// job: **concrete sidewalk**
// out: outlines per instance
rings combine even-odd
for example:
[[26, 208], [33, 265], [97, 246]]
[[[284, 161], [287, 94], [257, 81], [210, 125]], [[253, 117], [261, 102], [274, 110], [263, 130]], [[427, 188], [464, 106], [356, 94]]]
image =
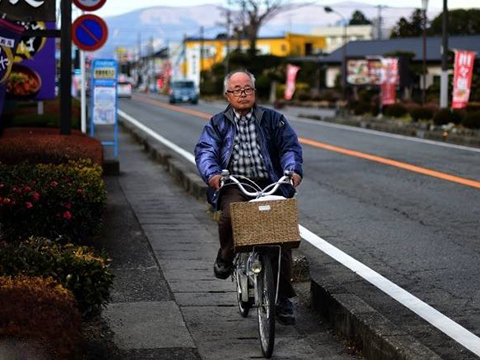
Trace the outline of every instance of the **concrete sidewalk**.
[[[113, 341], [118, 349], [118, 355], [109, 358], [129, 359], [245, 359], [262, 357], [259, 343], [255, 309], [246, 320], [238, 314], [234, 285], [230, 280], [217, 280], [213, 275], [213, 263], [218, 247], [216, 224], [208, 213], [206, 203], [186, 194], [184, 188], [175, 182], [164, 166], [149, 158], [138, 143], [134, 143], [129, 135], [120, 133], [120, 177], [106, 177], [109, 199], [103, 244], [112, 258], [112, 268], [116, 276], [111, 304], [102, 314], [113, 333]], [[296, 287], [300, 295], [296, 301], [298, 325], [291, 327], [278, 325], [274, 359], [358, 359], [344, 343], [333, 336], [332, 331], [309, 306], [309, 283], [299, 283]]]

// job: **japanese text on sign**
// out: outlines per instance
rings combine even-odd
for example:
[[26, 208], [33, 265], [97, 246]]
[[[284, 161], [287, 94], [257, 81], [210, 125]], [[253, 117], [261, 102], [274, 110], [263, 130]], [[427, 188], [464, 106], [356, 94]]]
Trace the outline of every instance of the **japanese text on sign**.
[[455, 54], [454, 84], [453, 95], [452, 108], [457, 109], [466, 107], [468, 103], [470, 95], [471, 86], [475, 54], [474, 52], [461, 51], [457, 51]]
[[115, 79], [116, 77], [116, 69], [114, 68], [102, 68], [98, 69], [95, 69], [94, 72], [94, 79]]

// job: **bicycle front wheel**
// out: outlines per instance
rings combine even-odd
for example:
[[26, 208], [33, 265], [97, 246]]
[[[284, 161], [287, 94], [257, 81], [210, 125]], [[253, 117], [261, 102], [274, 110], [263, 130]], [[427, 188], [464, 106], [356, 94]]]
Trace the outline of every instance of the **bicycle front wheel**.
[[273, 352], [275, 336], [275, 285], [271, 261], [269, 254], [264, 254], [261, 256], [262, 270], [257, 278], [258, 294], [259, 297], [257, 310], [259, 335], [262, 351], [266, 358], [270, 358]]

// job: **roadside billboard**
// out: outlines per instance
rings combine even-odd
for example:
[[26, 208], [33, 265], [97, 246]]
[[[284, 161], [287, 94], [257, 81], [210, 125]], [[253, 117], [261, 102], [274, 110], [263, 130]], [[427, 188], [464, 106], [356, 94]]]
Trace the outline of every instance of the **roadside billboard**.
[[379, 85], [381, 76], [382, 66], [380, 60], [376, 59], [359, 59], [355, 60], [347, 60], [347, 83], [353, 85]]
[[[55, 76], [56, 72], [55, 61], [55, 38], [33, 37], [28, 38], [22, 38], [17, 48], [16, 54], [12, 68], [12, 72], [7, 87], [7, 96], [12, 99], [21, 100], [46, 100], [55, 98]], [[55, 29], [56, 25], [52, 22], [17, 22], [27, 30], [34, 30]]]
[[29, 21], [56, 21], [56, 1], [54, 0], [4, 0], [0, 2], [0, 11], [6, 14], [13, 19]]

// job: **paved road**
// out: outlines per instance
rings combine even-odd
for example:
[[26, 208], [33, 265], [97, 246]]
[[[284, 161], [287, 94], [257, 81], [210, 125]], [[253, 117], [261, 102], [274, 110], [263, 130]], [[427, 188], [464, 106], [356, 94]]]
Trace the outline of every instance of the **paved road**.
[[[238, 360], [263, 358], [260, 348], [255, 309], [244, 319], [237, 311], [235, 287], [231, 279], [219, 280], [213, 277], [213, 263], [218, 247], [216, 224], [207, 211], [205, 203], [187, 195], [184, 189], [176, 183], [164, 167], [152, 160], [128, 134], [120, 133], [120, 150], [121, 174], [117, 177], [106, 177], [109, 196], [102, 245], [112, 258], [112, 269], [115, 275], [112, 300], [102, 315], [113, 332], [112, 343], [100, 355], [98, 349], [88, 359], [141, 360]], [[277, 325], [275, 347], [272, 359], [291, 360], [323, 359], [328, 360], [361, 360], [360, 356], [350, 354], [352, 349], [334, 335], [331, 327], [320, 318], [309, 305], [308, 282], [294, 284], [299, 295], [296, 299], [298, 323], [294, 326]], [[102, 339], [94, 339], [103, 344]]]
[[[427, 303], [478, 336], [480, 332], [479, 240], [480, 196], [479, 189], [358, 158], [304, 145], [305, 171], [306, 177], [298, 196], [300, 207], [300, 222], [310, 230]], [[480, 153], [337, 128], [305, 120], [289, 118], [300, 137], [383, 157], [472, 180], [480, 181]], [[139, 97], [121, 102], [122, 110], [188, 151], [192, 151], [204, 123], [205, 119], [142, 101]], [[353, 290], [397, 324], [414, 327], [417, 336], [424, 336], [428, 345], [447, 359], [476, 358], [443, 338], [428, 336], [434, 332], [427, 323], [414, 319], [394, 301], [369, 286], [355, 286]], [[224, 107], [217, 104], [202, 104], [198, 106], [182, 105], [181, 108], [212, 114]], [[313, 268], [325, 261], [324, 254], [314, 253], [306, 245]]]

